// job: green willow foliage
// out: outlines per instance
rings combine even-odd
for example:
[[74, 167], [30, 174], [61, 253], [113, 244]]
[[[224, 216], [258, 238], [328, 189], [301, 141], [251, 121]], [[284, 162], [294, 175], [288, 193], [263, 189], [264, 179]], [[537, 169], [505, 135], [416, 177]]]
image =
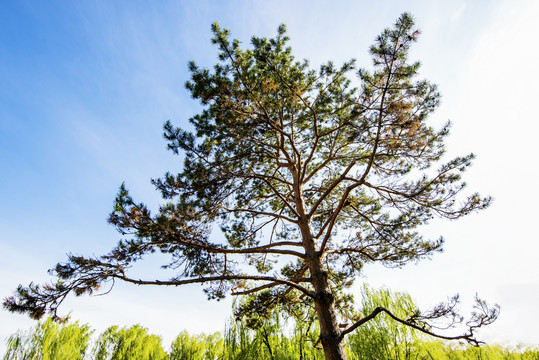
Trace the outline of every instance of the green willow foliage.
[[281, 312], [275, 311], [269, 319], [264, 316], [263, 321], [258, 322], [254, 328], [248, 326], [244, 319], [238, 318], [229, 322], [225, 331], [225, 351], [222, 359], [230, 360], [251, 359], [281, 359], [285, 360], [300, 359], [315, 359], [325, 359], [321, 348], [314, 348], [320, 333], [318, 324], [313, 316], [306, 318], [286, 319]]
[[8, 348], [3, 360], [69, 360], [86, 359], [85, 355], [89, 348], [90, 337], [93, 332], [88, 325], [81, 325], [77, 322], [71, 323], [58, 324], [50, 318], [43, 322], [39, 322], [36, 327], [25, 332], [20, 331], [10, 336], [7, 342]]
[[[60, 324], [48, 319], [27, 332], [17, 332], [8, 339], [8, 350], [2, 360], [61, 360], [65, 359], [132, 360], [246, 360], [250, 359], [269, 360], [324, 360], [324, 355], [318, 342], [319, 329], [314, 317], [286, 318], [279, 312], [275, 312], [270, 318], [265, 317], [253, 327], [249, 327], [241, 318], [230, 319], [223, 334], [219, 333], [208, 335], [191, 335], [185, 331], [181, 332], [172, 343], [168, 352], [163, 349], [160, 336], [149, 334], [146, 329], [138, 325], [127, 328], [110, 327], [92, 343], [91, 338], [93, 331], [86, 325], [68, 322]], [[345, 348], [348, 359], [353, 360], [372, 359], [389, 360], [539, 360], [539, 348], [509, 348], [496, 345], [476, 347], [438, 341], [428, 341], [426, 337], [383, 314], [365, 326], [359, 328], [346, 339]], [[384, 289], [375, 290], [364, 286], [359, 312], [367, 315], [377, 306], [391, 306], [399, 316], [405, 316], [416, 308], [409, 295]]]
[[95, 360], [121, 360], [126, 359], [149, 360], [165, 360], [170, 359], [161, 344], [161, 337], [148, 334], [146, 329], [138, 325], [127, 328], [118, 328], [118, 326], [113, 326], [107, 329], [99, 338], [94, 351]]
[[186, 331], [182, 331], [173, 342], [171, 346], [170, 356], [170, 360], [208, 360], [221, 359], [223, 356], [223, 339], [221, 333], [216, 333], [209, 335], [204, 335], [204, 334], [196, 336], [189, 335]]
[[[398, 323], [389, 318], [385, 313], [362, 326], [347, 338], [350, 351], [349, 359], [390, 359], [394, 360], [411, 359], [410, 355], [417, 351], [416, 346], [424, 337], [411, 328]], [[373, 290], [364, 286], [362, 293], [361, 312], [364, 316], [370, 314], [376, 307], [381, 306], [388, 308], [395, 309], [395, 315], [402, 318], [407, 318], [415, 311], [416, 307], [411, 298], [408, 294], [396, 293], [386, 289], [378, 290]]]

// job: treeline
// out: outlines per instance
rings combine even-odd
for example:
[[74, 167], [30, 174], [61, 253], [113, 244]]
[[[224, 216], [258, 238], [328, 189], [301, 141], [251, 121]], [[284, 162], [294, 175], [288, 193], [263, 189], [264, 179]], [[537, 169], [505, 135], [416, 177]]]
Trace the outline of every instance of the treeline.
[[[164, 347], [160, 336], [149, 334], [148, 330], [138, 325], [127, 328], [111, 327], [98, 336], [93, 338], [94, 331], [87, 325], [70, 321], [60, 324], [48, 319], [39, 323], [32, 329], [15, 333], [7, 341], [8, 348], [3, 360], [72, 360], [81, 359], [114, 360], [134, 359], [141, 360], [241, 360], [245, 359], [278, 360], [311, 360], [324, 359], [323, 351], [319, 347], [317, 322], [307, 312], [303, 318], [294, 321], [275, 314], [258, 322], [256, 326], [248, 328], [245, 321], [231, 320], [227, 325], [224, 332], [207, 335], [193, 335], [184, 331], [179, 334], [168, 348]], [[473, 359], [498, 360], [539, 360], [539, 348], [510, 348], [494, 345], [487, 345], [478, 348], [462, 344], [433, 341], [410, 329], [381, 316], [347, 337], [346, 348], [349, 360], [375, 359], [382, 360], [428, 360], [433, 359], [462, 360]], [[364, 313], [377, 306], [389, 307], [404, 315], [416, 307], [408, 295], [384, 290], [375, 291], [364, 288], [360, 311]]]

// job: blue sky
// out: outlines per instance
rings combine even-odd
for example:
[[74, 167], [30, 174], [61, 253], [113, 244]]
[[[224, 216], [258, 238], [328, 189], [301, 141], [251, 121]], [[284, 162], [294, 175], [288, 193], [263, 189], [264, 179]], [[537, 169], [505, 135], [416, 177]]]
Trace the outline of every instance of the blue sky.
[[[369, 67], [368, 48], [376, 35], [405, 11], [411, 12], [423, 33], [411, 56], [422, 62], [421, 76], [439, 84], [444, 103], [431, 119], [435, 125], [450, 119], [455, 124], [447, 146], [452, 156], [474, 151], [479, 157], [467, 177], [470, 189], [495, 196], [496, 201], [490, 209], [457, 222], [435, 222], [424, 230], [427, 234], [446, 236], [446, 251], [431, 260], [396, 271], [373, 267], [358, 282], [409, 292], [420, 305], [429, 306], [459, 291], [466, 307], [476, 293], [503, 306], [500, 320], [482, 335], [489, 341], [539, 343], [534, 331], [539, 318], [533, 306], [539, 303], [539, 240], [535, 230], [538, 197], [536, 88], [539, 51], [535, 49], [539, 5], [534, 0], [465, 1], [392, 1], [381, 2], [353, 1], [199, 1], [195, 2], [89, 1], [3, 1], [0, 8], [0, 296], [6, 298], [19, 283], [48, 280], [46, 270], [65, 258], [65, 253], [100, 254], [110, 249], [120, 237], [105, 221], [118, 187], [124, 180], [136, 199], [156, 205], [159, 199], [148, 180], [179, 168], [181, 159], [167, 152], [162, 136], [162, 123], [169, 119], [181, 125], [201, 108], [184, 89], [189, 59], [210, 67], [216, 62], [216, 53], [210, 42], [210, 23], [218, 21], [247, 45], [251, 35], [272, 36], [280, 23], [287, 23], [296, 57], [310, 59], [313, 66], [332, 59], [337, 64], [354, 57], [362, 67]], [[199, 286], [174, 289], [140, 288], [120, 285], [106, 297], [69, 299], [63, 310], [101, 330], [113, 324], [128, 325], [138, 322], [164, 337], [166, 343], [183, 328], [193, 332], [222, 330], [232, 302], [207, 302]], [[23, 316], [0, 311], [0, 341], [17, 329], [30, 327], [32, 322]], [[150, 274], [159, 261], [157, 257], [139, 270]]]

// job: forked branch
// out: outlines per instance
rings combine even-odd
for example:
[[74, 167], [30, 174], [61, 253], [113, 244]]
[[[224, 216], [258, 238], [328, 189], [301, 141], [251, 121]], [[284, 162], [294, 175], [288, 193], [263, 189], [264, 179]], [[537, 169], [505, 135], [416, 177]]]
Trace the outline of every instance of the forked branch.
[[363, 318], [341, 332], [341, 338], [350, 333], [359, 327], [372, 320], [381, 313], [385, 313], [397, 322], [434, 337], [446, 340], [464, 340], [475, 347], [485, 343], [476, 339], [474, 331], [479, 328], [493, 323], [497, 318], [499, 314], [499, 306], [497, 305], [491, 308], [488, 307], [487, 303], [476, 296], [474, 310], [470, 320], [466, 322], [467, 330], [464, 334], [453, 336], [448, 336], [436, 333], [431, 329], [439, 328], [428, 323], [429, 320], [436, 320], [449, 317], [451, 318], [450, 323], [444, 329], [450, 328], [462, 322], [462, 317], [455, 312], [455, 307], [458, 302], [458, 296], [452, 299], [449, 304], [442, 304], [437, 306], [432, 310], [423, 316], [418, 312], [414, 313], [412, 316], [405, 320], [395, 315], [388, 309], [380, 306], [375, 309], [367, 316]]

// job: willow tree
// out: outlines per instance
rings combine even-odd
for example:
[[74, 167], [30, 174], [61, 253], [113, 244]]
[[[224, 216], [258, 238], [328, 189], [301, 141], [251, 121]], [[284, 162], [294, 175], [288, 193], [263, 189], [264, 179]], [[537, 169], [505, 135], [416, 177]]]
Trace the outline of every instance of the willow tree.
[[[320, 340], [327, 359], [344, 359], [343, 337], [383, 311], [402, 323], [433, 335], [475, 342], [474, 328], [495, 320], [497, 312], [480, 305], [463, 334], [452, 336], [435, 334], [428, 320], [445, 316], [457, 321], [453, 303], [442, 305], [427, 313], [415, 312], [405, 319], [394, 316], [388, 308], [380, 307], [359, 319], [347, 320], [350, 298], [344, 291], [368, 263], [380, 263], [389, 267], [399, 267], [425, 258], [442, 249], [443, 239], [426, 240], [416, 230], [435, 216], [456, 219], [489, 206], [490, 199], [475, 194], [462, 198], [458, 195], [464, 187], [461, 176], [474, 158], [471, 154], [440, 164], [449, 124], [437, 130], [428, 124], [429, 115], [438, 107], [440, 96], [435, 85], [416, 78], [420, 63], [408, 61], [408, 51], [419, 35], [409, 14], [403, 14], [392, 28], [383, 31], [370, 49], [374, 65], [371, 71], [357, 68], [353, 59], [339, 67], [330, 62], [312, 70], [307, 60], [295, 62], [283, 24], [273, 39], [253, 37], [250, 49], [244, 49], [215, 23], [212, 28], [219, 61], [212, 70], [189, 63], [191, 78], [185, 86], [205, 108], [190, 119], [193, 131], [175, 127], [168, 121], [163, 128], [169, 150], [184, 156], [183, 170], [176, 174], [169, 173], [152, 182], [165, 200], [157, 212], [151, 213], [145, 204], [135, 202], [122, 184], [109, 220], [125, 236], [111, 252], [101, 257], [69, 256], [68, 262], [59, 264], [51, 271], [60, 279], [55, 284], [19, 286], [15, 296], [4, 300], [8, 310], [28, 313], [36, 319], [48, 312], [55, 315], [58, 307], [69, 293], [92, 293], [106, 282], [120, 280], [141, 285], [177, 285], [204, 283], [209, 298], [220, 298], [229, 293], [251, 297], [240, 308], [245, 314], [300, 304], [313, 305], [320, 327]], [[137, 279], [129, 276], [131, 264], [156, 251], [170, 255], [169, 267], [175, 269], [175, 276], [167, 280]]]

